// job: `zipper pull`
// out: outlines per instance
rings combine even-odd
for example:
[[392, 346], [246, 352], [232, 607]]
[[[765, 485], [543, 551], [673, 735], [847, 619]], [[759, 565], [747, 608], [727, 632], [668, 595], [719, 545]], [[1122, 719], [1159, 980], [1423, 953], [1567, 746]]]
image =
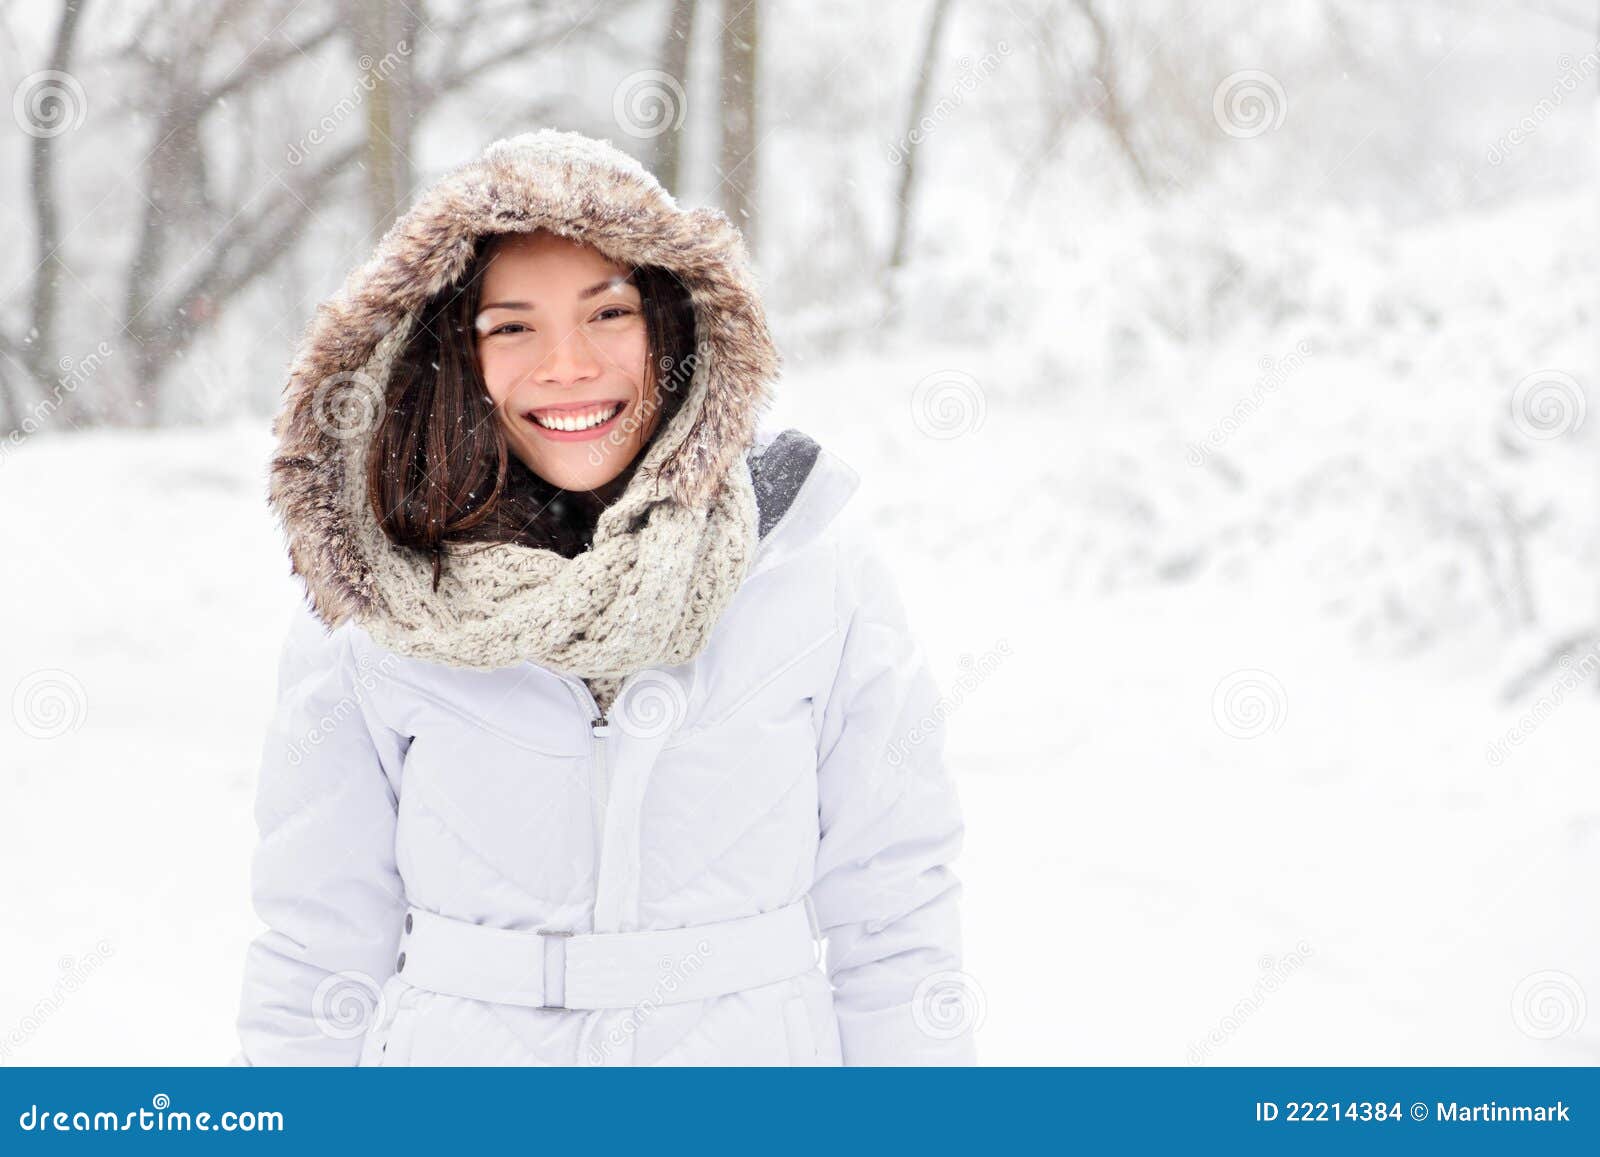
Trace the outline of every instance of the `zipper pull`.
[[591, 722], [591, 729], [592, 735], [598, 738], [604, 738], [610, 734], [611, 728], [604, 715]]

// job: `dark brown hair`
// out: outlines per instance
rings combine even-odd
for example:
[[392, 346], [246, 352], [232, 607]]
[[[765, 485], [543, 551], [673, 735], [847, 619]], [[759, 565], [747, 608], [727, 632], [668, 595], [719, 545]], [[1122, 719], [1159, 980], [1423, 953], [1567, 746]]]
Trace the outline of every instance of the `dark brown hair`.
[[[474, 324], [481, 297], [482, 277], [503, 234], [481, 235], [465, 274], [425, 303], [391, 371], [383, 418], [375, 434], [367, 466], [367, 493], [375, 517], [391, 543], [430, 554], [437, 591], [447, 543], [514, 543], [552, 550], [570, 559], [590, 547], [599, 515], [622, 494], [650, 443], [611, 481], [595, 491], [562, 491], [529, 469], [509, 448], [477, 362]], [[640, 291], [647, 334], [648, 363], [645, 404], [658, 384], [661, 414], [650, 440], [659, 437], [683, 402], [695, 362], [695, 324], [688, 290], [668, 270], [648, 266], [635, 269], [631, 278]]]

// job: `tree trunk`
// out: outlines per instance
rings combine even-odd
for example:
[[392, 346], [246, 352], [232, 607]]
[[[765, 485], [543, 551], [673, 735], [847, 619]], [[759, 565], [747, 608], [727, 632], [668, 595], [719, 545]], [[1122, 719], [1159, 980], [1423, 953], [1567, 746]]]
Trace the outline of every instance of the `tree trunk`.
[[[28, 373], [38, 391], [48, 396], [56, 379], [56, 310], [60, 286], [67, 273], [59, 251], [61, 242], [55, 185], [55, 153], [56, 133], [41, 131], [31, 135], [30, 158], [30, 193], [35, 220], [36, 257], [30, 308], [30, 330], [24, 345]], [[48, 69], [68, 74], [77, 30], [85, 0], [66, 0], [59, 20]], [[68, 107], [64, 115], [73, 116], [76, 111]]]
[[21, 430], [24, 421], [21, 403], [10, 374], [5, 371], [4, 367], [0, 367], [0, 437]]
[[416, 19], [406, 6], [393, 7], [381, 0], [361, 0], [358, 46], [367, 94], [367, 140], [365, 161], [367, 174], [368, 217], [374, 237], [382, 234], [399, 215], [409, 197], [414, 175], [410, 161], [413, 104], [411, 63]]
[[918, 61], [912, 96], [908, 108], [897, 200], [894, 231], [887, 267], [889, 275], [887, 279], [891, 313], [895, 302], [894, 273], [902, 267], [906, 258], [913, 213], [912, 206], [916, 188], [918, 146], [913, 137], [926, 107], [943, 28], [951, 6], [951, 0], [935, 0], [929, 15], [921, 56]]
[[1101, 117], [1133, 171], [1142, 189], [1147, 195], [1153, 192], [1153, 182], [1140, 150], [1133, 138], [1130, 120], [1120, 87], [1115, 48], [1102, 16], [1091, 0], [1077, 0], [1077, 7], [1090, 26], [1095, 39], [1096, 53], [1096, 74], [1105, 91]]
[[171, 318], [164, 303], [155, 300], [162, 290], [168, 247], [193, 210], [188, 198], [194, 191], [190, 176], [201, 165], [199, 121], [201, 110], [195, 93], [186, 87], [174, 86], [155, 122], [157, 144], [145, 161], [140, 233], [124, 282], [123, 330], [131, 341], [127, 384], [119, 408], [125, 411], [87, 415], [93, 422], [122, 419], [140, 427], [158, 424], [164, 370], [182, 318]]
[[[696, 0], [673, 0], [660, 54], [660, 69], [688, 91], [688, 74]], [[665, 189], [676, 197], [680, 194], [682, 135], [679, 129], [668, 129], [655, 139], [654, 173]]]
[[752, 254], [757, 250], [756, 217], [758, 164], [757, 107], [758, 20], [759, 0], [725, 0], [725, 9], [736, 8], [721, 32], [721, 100], [722, 123], [718, 196], [719, 203], [743, 235]]

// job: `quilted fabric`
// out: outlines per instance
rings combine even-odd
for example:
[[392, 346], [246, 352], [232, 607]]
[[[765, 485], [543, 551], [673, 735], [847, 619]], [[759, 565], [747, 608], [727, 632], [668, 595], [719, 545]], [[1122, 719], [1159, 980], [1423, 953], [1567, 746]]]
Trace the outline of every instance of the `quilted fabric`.
[[[581, 677], [523, 656], [466, 666], [407, 646], [385, 646], [385, 539], [357, 533], [347, 447], [291, 416], [312, 394], [292, 391], [273, 486], [309, 602], [284, 640], [275, 713], [264, 745], [257, 794], [252, 900], [266, 927], [246, 953], [235, 1063], [357, 1065], [960, 1064], [976, 1059], [970, 1031], [945, 1006], [962, 974], [956, 859], [964, 825], [941, 745], [944, 705], [890, 570], [853, 512], [857, 472], [798, 430], [758, 431], [755, 416], [775, 362], [734, 229], [720, 213], [682, 213], [648, 176], [601, 144], [562, 135], [552, 165], [517, 168], [542, 136], [500, 145], [424, 199], [428, 211], [400, 222], [344, 296], [323, 309], [295, 376], [303, 384], [369, 364], [381, 336], [462, 265], [472, 228], [560, 209], [571, 234], [625, 249], [633, 258], [681, 261], [714, 353], [651, 484], [685, 505], [703, 501], [728, 479], [756, 504], [752, 554], [698, 651], [683, 662], [630, 671], [602, 714], [615, 727], [598, 747], [591, 726], [603, 710]], [[534, 1008], [445, 994], [410, 983], [397, 958], [407, 906], [499, 930], [604, 933], [686, 928], [774, 911], [809, 896], [826, 945], [813, 971], [703, 1000], [596, 1009]]]
[[[628, 847], [604, 844], [602, 801], [588, 729], [593, 709], [577, 681], [531, 663], [484, 672], [402, 657], [378, 648], [354, 622], [329, 633], [307, 613], [293, 627], [282, 654], [280, 702], [265, 747], [256, 813], [262, 837], [252, 866], [255, 907], [269, 928], [249, 948], [239, 1024], [243, 1064], [872, 1064], [971, 1063], [971, 1033], [945, 1035], [938, 1011], [917, 1003], [929, 980], [960, 970], [959, 882], [951, 869], [964, 829], [936, 727], [938, 694], [890, 573], [846, 508], [858, 476], [824, 448], [783, 515], [761, 541], [752, 569], [700, 656], [685, 666], [642, 671], [626, 682], [616, 710], [673, 720], [624, 824]], [[393, 968], [406, 904], [502, 929], [591, 931], [683, 927], [776, 909], [810, 892], [828, 944], [822, 968], [793, 980], [709, 1000], [637, 1010], [564, 1010], [500, 1006], [411, 988]]]

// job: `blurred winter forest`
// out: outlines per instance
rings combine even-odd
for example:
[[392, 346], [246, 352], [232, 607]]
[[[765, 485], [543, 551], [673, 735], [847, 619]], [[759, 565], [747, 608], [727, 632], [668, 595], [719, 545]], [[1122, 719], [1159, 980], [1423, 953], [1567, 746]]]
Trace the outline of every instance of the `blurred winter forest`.
[[[995, 1062], [1594, 1063], [1600, 1042], [1584, 993], [1600, 995], [1600, 941], [1583, 881], [1600, 869], [1600, 796], [1593, 774], [1600, 666], [1594, 330], [1600, 5], [1580, 0], [1306, 0], [1274, 5], [1186, 0], [819, 0], [406, 0], [73, 1], [0, 4], [0, 71], [12, 96], [12, 129], [0, 141], [0, 502], [7, 525], [5, 689], [17, 727], [5, 738], [0, 866], [14, 880], [42, 861], [75, 865], [22, 907], [25, 949], [0, 962], [11, 1062], [224, 1057], [246, 920], [247, 809], [280, 632], [295, 595], [264, 501], [269, 422], [304, 324], [421, 189], [495, 139], [548, 125], [608, 139], [643, 160], [684, 205], [720, 205], [746, 231], [784, 362], [778, 424], [799, 426], [852, 463], [942, 678], [961, 693], [948, 744], [969, 809], [968, 930]], [[189, 1025], [164, 1038], [97, 981], [41, 1021], [56, 959], [103, 941], [129, 984]], [[1307, 963], [1256, 1013], [1215, 1037], [1262, 959], [1294, 948]], [[217, 931], [157, 939], [121, 916], [112, 895], [182, 913], [228, 911]], [[189, 953], [181, 999], [160, 962], [177, 942]], [[1007, 655], [973, 682], [972, 652]], [[1038, 928], [1053, 904], [1071, 927]]]
[[790, 367], [823, 357], [973, 343], [985, 360], [894, 383], [940, 437], [961, 436], [993, 407], [1073, 413], [1071, 449], [995, 465], [1011, 502], [1054, 512], [1053, 559], [1069, 589], [1177, 582], [1199, 569], [1238, 566], [1268, 543], [1306, 534], [1329, 609], [1375, 640], [1410, 648], [1461, 632], [1562, 643], [1594, 616], [1558, 595], [1561, 571], [1588, 562], [1588, 316], [1597, 12], [1581, 3], [1386, 5], [1338, 0], [1271, 6], [1049, 0], [846, 3], [398, 3], [226, 2], [5, 7], [0, 51], [14, 88], [0, 315], [0, 423], [7, 455], [28, 439], [104, 427], [198, 427], [270, 415], [301, 326], [422, 186], [493, 138], [548, 124], [609, 138], [641, 157], [682, 201], [725, 207], [754, 248]]

